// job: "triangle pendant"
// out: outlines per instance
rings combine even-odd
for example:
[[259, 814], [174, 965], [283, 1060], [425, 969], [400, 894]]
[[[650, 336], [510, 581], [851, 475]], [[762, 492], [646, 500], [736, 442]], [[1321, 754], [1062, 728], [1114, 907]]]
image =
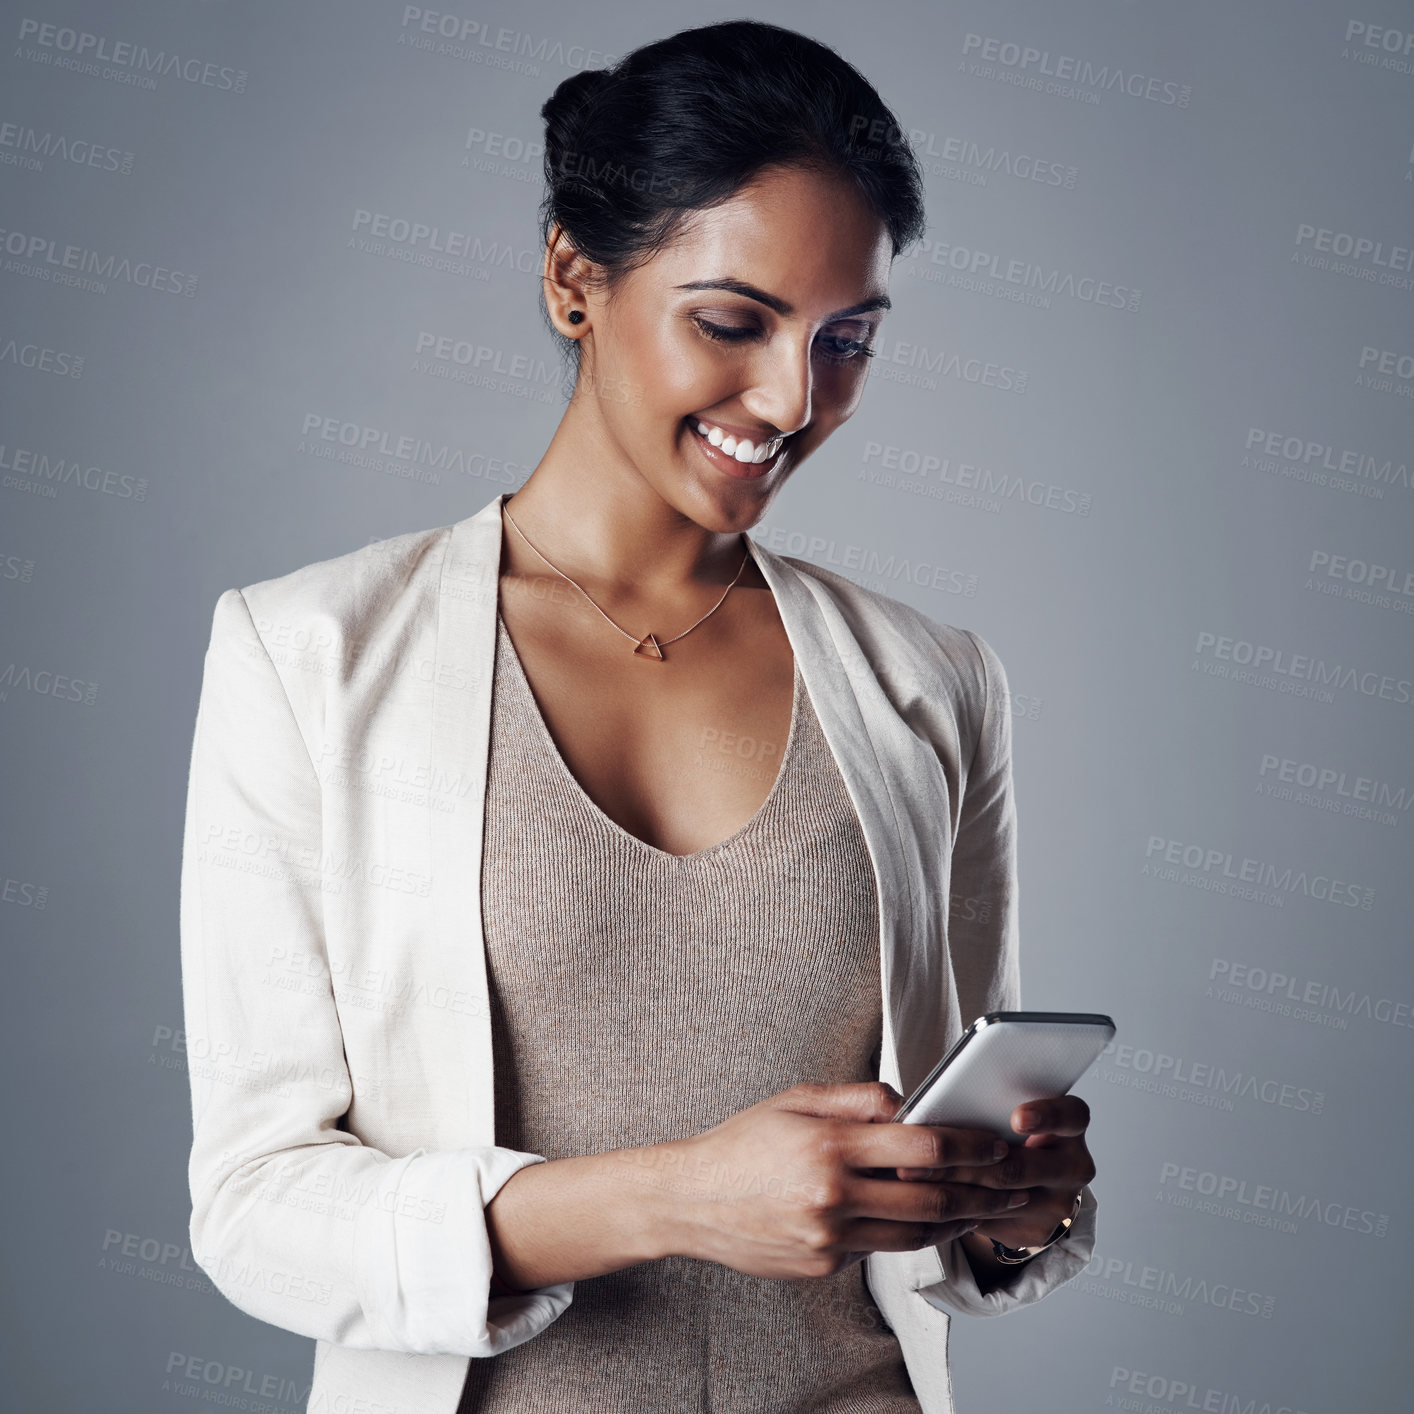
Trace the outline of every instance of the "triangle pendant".
[[653, 634], [649, 633], [636, 645], [633, 651], [635, 655], [640, 655], [658, 660], [664, 660], [663, 650]]

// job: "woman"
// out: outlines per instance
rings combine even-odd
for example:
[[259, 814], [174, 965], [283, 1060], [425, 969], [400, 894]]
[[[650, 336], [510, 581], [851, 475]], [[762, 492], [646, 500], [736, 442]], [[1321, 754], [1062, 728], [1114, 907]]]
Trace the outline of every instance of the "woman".
[[1020, 1107], [1013, 1120], [1029, 1137], [1004, 1163], [981, 1131], [888, 1124], [900, 1100], [977, 1014], [1017, 1006], [1015, 844], [1006, 674], [987, 642], [749, 538], [781, 484], [855, 411], [885, 309], [891, 259], [923, 229], [919, 175], [892, 115], [866, 80], [825, 46], [771, 25], [737, 21], [684, 32], [561, 84], [546, 105], [545, 314], [575, 356], [575, 394], [526, 485], [453, 526], [404, 536], [220, 597], [197, 716], [183, 869], [182, 946], [195, 1127], [191, 1166], [193, 1255], [236, 1305], [318, 1341], [309, 1409], [946, 1411], [948, 1313], [997, 1314], [1038, 1299], [1085, 1265], [1095, 1229], [1085, 1102], [1069, 1096]]

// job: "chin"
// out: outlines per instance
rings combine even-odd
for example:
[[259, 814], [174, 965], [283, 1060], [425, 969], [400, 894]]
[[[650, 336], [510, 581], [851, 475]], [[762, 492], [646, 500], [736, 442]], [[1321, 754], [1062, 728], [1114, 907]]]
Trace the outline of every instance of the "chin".
[[718, 534], [733, 534], [749, 530], [757, 524], [765, 513], [779, 484], [774, 480], [768, 490], [755, 483], [744, 482], [737, 486], [719, 484], [713, 487], [703, 478], [680, 484], [664, 497], [680, 514], [704, 530]]

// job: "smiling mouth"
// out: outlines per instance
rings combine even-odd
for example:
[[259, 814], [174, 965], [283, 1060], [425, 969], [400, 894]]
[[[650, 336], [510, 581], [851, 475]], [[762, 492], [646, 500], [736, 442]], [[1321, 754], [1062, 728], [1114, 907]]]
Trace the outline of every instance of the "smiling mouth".
[[780, 451], [786, 438], [779, 436], [758, 442], [736, 436], [704, 420], [690, 416], [685, 419], [688, 426], [697, 437], [706, 442], [723, 454], [744, 465], [763, 465], [773, 460]]

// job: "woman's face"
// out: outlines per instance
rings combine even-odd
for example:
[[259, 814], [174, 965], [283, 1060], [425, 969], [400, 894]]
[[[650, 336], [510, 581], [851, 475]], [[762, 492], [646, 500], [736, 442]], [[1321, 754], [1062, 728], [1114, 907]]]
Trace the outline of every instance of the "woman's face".
[[[798, 168], [767, 169], [728, 202], [690, 216], [675, 240], [644, 265], [626, 275], [612, 292], [587, 291], [587, 332], [581, 342], [581, 396], [592, 400], [606, 456], [643, 481], [679, 513], [708, 530], [734, 532], [755, 525], [786, 478], [855, 411], [863, 392], [871, 348], [885, 311], [892, 246], [885, 225], [848, 181]], [[757, 455], [744, 462], [744, 439]]]

